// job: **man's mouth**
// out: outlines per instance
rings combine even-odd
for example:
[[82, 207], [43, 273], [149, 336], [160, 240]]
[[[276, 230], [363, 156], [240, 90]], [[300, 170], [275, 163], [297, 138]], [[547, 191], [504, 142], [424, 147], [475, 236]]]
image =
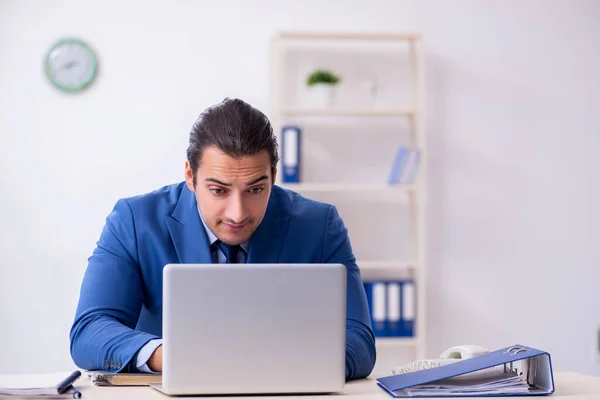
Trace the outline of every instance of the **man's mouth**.
[[243, 229], [247, 224], [248, 223], [238, 224], [232, 224], [223, 222], [223, 225], [230, 231], [239, 231]]

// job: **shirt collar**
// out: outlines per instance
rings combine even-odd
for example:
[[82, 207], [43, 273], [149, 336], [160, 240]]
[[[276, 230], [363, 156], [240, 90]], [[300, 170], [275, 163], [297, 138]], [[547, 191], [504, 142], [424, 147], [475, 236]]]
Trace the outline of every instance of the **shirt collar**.
[[[214, 234], [209, 228], [205, 222], [199, 209], [198, 207], [198, 212], [208, 237], [209, 241], [209, 245], [212, 246], [218, 239]], [[246, 241], [240, 245], [244, 251], [248, 254], [249, 247], [250, 241]]]

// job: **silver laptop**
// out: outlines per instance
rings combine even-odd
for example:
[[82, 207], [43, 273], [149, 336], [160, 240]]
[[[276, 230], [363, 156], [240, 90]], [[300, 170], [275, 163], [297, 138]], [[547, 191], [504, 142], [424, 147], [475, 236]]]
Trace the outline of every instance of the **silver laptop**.
[[299, 393], [328, 393], [342, 391], [345, 379], [346, 270], [344, 264], [169, 264], [163, 270], [163, 367], [162, 386], [154, 387], [169, 395]]

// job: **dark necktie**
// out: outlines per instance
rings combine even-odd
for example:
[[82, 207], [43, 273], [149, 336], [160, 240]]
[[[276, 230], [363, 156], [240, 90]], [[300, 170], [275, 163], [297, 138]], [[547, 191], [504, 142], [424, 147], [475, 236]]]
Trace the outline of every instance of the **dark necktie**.
[[240, 249], [240, 245], [232, 245], [226, 244], [220, 241], [217, 241], [217, 244], [220, 250], [222, 251], [226, 258], [227, 263], [238, 263], [238, 254]]

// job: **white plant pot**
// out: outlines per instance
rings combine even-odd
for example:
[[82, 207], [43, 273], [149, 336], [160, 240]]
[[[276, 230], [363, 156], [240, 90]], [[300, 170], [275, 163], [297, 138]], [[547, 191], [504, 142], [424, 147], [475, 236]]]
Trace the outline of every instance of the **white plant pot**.
[[325, 108], [332, 107], [334, 103], [335, 99], [335, 86], [331, 84], [317, 83], [318, 84], [310, 85], [309, 89], [313, 106], [319, 108]]

